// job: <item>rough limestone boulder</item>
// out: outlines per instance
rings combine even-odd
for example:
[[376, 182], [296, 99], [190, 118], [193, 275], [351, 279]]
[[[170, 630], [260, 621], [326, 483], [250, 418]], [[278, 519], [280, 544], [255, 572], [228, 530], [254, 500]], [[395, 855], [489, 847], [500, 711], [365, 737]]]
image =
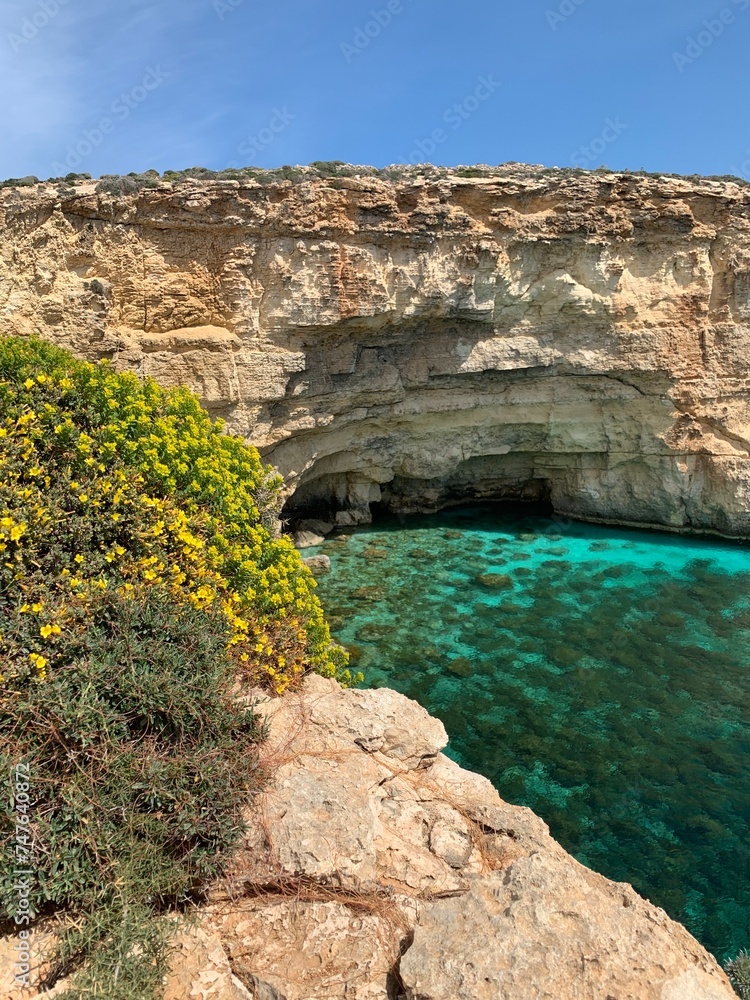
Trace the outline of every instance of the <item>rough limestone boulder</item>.
[[199, 926], [182, 930], [173, 942], [174, 946], [166, 987], [165, 1000], [186, 1000], [194, 998], [201, 1000], [256, 1000], [256, 996], [234, 975], [221, 941], [217, 935], [208, 933]]
[[536, 852], [473, 882], [467, 895], [435, 901], [423, 914], [415, 929], [414, 942], [401, 961], [400, 972], [408, 997], [423, 1000], [495, 1000], [500, 997], [548, 997], [555, 1000], [637, 1000], [654, 997], [663, 1000], [723, 1000], [729, 993], [700, 946], [662, 912], [644, 902], [628, 885], [617, 886], [575, 864], [563, 851]]
[[[198, 925], [181, 927], [175, 935], [163, 1000], [265, 1000], [264, 994], [251, 991], [234, 974], [221, 941], [216, 934]], [[51, 1000], [64, 995], [70, 984], [68, 980], [59, 981], [54, 988], [42, 994], [18, 985], [15, 981], [16, 940], [12, 937], [0, 938], [0, 999], [5, 1000], [35, 1000], [42, 997]], [[33, 968], [32, 981], [36, 983], [48, 968], [48, 962], [54, 950], [55, 939], [51, 930], [32, 931], [29, 942]], [[143, 1000], [135, 995], [131, 1000]]]
[[320, 554], [320, 555], [309, 557], [302, 560], [308, 568], [312, 571], [314, 575], [319, 575], [330, 572], [331, 568], [331, 561], [328, 556]]
[[296, 548], [301, 550], [315, 547], [321, 545], [325, 540], [324, 536], [315, 533], [311, 531], [298, 531], [292, 535], [292, 541]]
[[442, 725], [415, 703], [389, 690], [344, 691], [334, 682], [313, 676], [301, 693], [262, 705], [272, 727], [266, 752], [276, 771], [262, 802], [251, 811], [249, 835], [226, 887], [218, 892], [205, 913], [204, 924], [221, 938], [237, 978], [275, 1000], [552, 1000], [737, 1000], [714, 959], [680, 926], [625, 885], [614, 883], [578, 864], [550, 837], [546, 825], [529, 810], [506, 804], [487, 780], [462, 769], [440, 752], [448, 742]]

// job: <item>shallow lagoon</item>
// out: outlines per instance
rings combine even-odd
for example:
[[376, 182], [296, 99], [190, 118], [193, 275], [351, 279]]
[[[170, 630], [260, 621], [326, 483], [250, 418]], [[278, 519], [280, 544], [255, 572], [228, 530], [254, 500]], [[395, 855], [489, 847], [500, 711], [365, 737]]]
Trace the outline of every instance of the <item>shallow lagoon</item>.
[[319, 591], [337, 639], [349, 647], [369, 686], [390, 686], [413, 698], [443, 720], [451, 737], [450, 754], [465, 766], [487, 775], [507, 800], [530, 806], [549, 823], [553, 835], [584, 863], [614, 879], [626, 881], [685, 924], [721, 960], [750, 943], [750, 548], [716, 541], [571, 523], [560, 525], [531, 507], [489, 506], [456, 509], [437, 516], [390, 520], [328, 540], [319, 550], [331, 556], [333, 572], [319, 581]]

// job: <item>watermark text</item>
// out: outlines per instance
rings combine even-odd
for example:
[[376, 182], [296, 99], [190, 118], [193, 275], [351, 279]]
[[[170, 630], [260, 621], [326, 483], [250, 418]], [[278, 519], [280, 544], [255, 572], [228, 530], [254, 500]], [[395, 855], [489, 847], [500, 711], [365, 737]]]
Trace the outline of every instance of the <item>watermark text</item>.
[[568, 21], [587, 0], [563, 0], [556, 9], [549, 9], [545, 12], [548, 23], [553, 31], [556, 31], [560, 25]]
[[370, 10], [370, 20], [356, 29], [351, 42], [344, 42], [340, 43], [340, 49], [347, 63], [364, 52], [374, 40], [378, 38], [386, 28], [390, 26], [396, 17], [405, 11], [403, 0], [389, 0], [383, 8]]
[[12, 50], [16, 53], [35, 39], [42, 30], [47, 27], [51, 20], [55, 18], [61, 8], [68, 4], [71, 0], [42, 0], [36, 10], [20, 24], [17, 32], [9, 32], [7, 38]]
[[67, 147], [63, 159], [52, 164], [52, 169], [58, 174], [63, 174], [78, 167], [82, 162], [87, 157], [105, 141], [106, 136], [111, 135], [116, 129], [118, 124], [126, 120], [147, 98], [151, 93], [160, 87], [170, 74], [158, 66], [148, 67], [141, 81], [127, 92], [122, 94], [112, 102], [107, 116], [101, 118], [94, 128], [84, 130], [78, 139]]
[[284, 132], [291, 122], [295, 120], [297, 116], [290, 112], [285, 105], [283, 108], [274, 108], [268, 123], [255, 134], [247, 136], [237, 147], [238, 154], [243, 157], [243, 162], [232, 161], [228, 164], [229, 168], [237, 169], [244, 165], [252, 164], [260, 153], [274, 142], [277, 136]]
[[17, 986], [30, 988], [31, 959], [28, 928], [33, 914], [32, 910], [31, 897], [34, 884], [33, 859], [33, 843], [31, 831], [30, 779], [30, 768], [28, 764], [18, 763], [13, 771], [13, 794], [15, 818], [15, 831], [13, 837], [13, 848], [15, 864], [14, 873], [14, 889], [17, 895], [16, 912], [14, 921], [18, 929], [15, 947], [15, 981]]
[[715, 17], [704, 20], [701, 29], [694, 35], [687, 38], [684, 50], [673, 52], [673, 61], [680, 74], [698, 59], [724, 34], [728, 27], [734, 24], [737, 20], [737, 10], [743, 12], [750, 8], [750, 0], [732, 0], [733, 7], [728, 6], [723, 8]]
[[502, 84], [491, 73], [480, 77], [474, 91], [461, 100], [456, 102], [443, 113], [442, 118], [443, 125], [450, 127], [450, 132], [443, 126], [434, 128], [428, 135], [415, 141], [414, 147], [407, 157], [403, 157], [399, 162], [413, 165], [426, 162], [434, 154], [438, 147], [448, 141], [451, 131], [456, 131], [488, 100]]
[[582, 146], [571, 155], [571, 161], [573, 165], [581, 168], [588, 169], [598, 162], [601, 156], [610, 144], [614, 143], [629, 126], [618, 118], [606, 118], [605, 126], [601, 133], [593, 139], [586, 145]]

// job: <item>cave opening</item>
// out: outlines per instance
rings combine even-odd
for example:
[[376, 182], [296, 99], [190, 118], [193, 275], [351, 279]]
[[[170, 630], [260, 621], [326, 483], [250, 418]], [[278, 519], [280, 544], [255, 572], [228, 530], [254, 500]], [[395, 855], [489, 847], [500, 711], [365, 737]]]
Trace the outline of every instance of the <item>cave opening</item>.
[[368, 524], [397, 516], [436, 513], [477, 503], [522, 506], [536, 511], [542, 516], [554, 514], [552, 483], [548, 480], [533, 478], [510, 481], [504, 477], [473, 480], [462, 476], [428, 479], [398, 476], [383, 484], [348, 476], [322, 476], [301, 485], [287, 500], [281, 514], [282, 521], [293, 528], [303, 522], [315, 520], [343, 527]]
[[293, 529], [303, 521], [316, 519], [342, 528], [372, 523], [373, 519], [386, 515], [429, 514], [473, 503], [524, 503], [541, 505], [539, 509], [551, 514], [560, 506], [567, 507], [568, 493], [564, 476], [534, 455], [523, 452], [467, 458], [436, 474], [426, 469], [426, 475], [412, 470], [341, 469], [330, 468], [340, 462], [325, 459], [307, 474], [287, 500], [281, 518]]
[[393, 522], [394, 517], [405, 523], [407, 518], [421, 514], [436, 515], [450, 511], [457, 518], [471, 520], [475, 515], [477, 508], [481, 506], [483, 511], [495, 510], [500, 517], [520, 517], [525, 515], [542, 518], [552, 518], [555, 513], [551, 500], [539, 499], [531, 499], [521, 500], [502, 497], [488, 498], [464, 497], [456, 498], [443, 504], [438, 508], [427, 511], [412, 511], [408, 513], [398, 510], [384, 502], [370, 504], [371, 522], [375, 527]]

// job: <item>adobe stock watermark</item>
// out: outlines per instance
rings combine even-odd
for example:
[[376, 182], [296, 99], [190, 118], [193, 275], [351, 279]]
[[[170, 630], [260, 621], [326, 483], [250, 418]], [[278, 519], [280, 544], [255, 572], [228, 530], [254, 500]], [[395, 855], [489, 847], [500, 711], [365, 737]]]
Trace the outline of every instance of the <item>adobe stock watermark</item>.
[[11, 32], [7, 33], [7, 39], [13, 51], [17, 53], [25, 46], [31, 43], [38, 35], [55, 18], [62, 8], [68, 4], [71, 0], [42, 0], [35, 11], [23, 20], [19, 27], [17, 32]]
[[232, 161], [226, 166], [230, 168], [237, 169], [244, 165], [252, 164], [260, 153], [271, 145], [279, 135], [287, 129], [297, 116], [293, 114], [284, 106], [283, 108], [274, 108], [268, 123], [255, 134], [247, 136], [237, 147], [237, 153], [244, 157], [243, 163]]
[[746, 159], [738, 165], [736, 164], [730, 167], [731, 174], [745, 181], [750, 181], [750, 147], [745, 151]]
[[223, 20], [227, 15], [235, 10], [243, 4], [245, 0], [213, 0], [213, 8], [220, 20]]
[[573, 165], [581, 168], [588, 169], [598, 162], [607, 147], [616, 141], [629, 126], [617, 117], [613, 119], [608, 117], [605, 122], [605, 126], [600, 135], [591, 140], [588, 145], [582, 146], [572, 154], [570, 159]]
[[391, 25], [395, 18], [406, 11], [403, 0], [389, 0], [383, 9], [371, 9], [370, 14], [370, 19], [362, 26], [357, 27], [351, 42], [344, 42], [340, 43], [340, 49], [348, 64], [357, 56], [362, 54], [383, 31]]
[[64, 160], [53, 162], [52, 169], [59, 174], [63, 174], [78, 167], [82, 162], [87, 157], [104, 142], [106, 136], [111, 135], [120, 123], [124, 121], [171, 75], [158, 66], [148, 67], [141, 81], [113, 101], [109, 109], [109, 116], [102, 118], [94, 128], [84, 130], [78, 140], [66, 147]]
[[556, 10], [549, 9], [545, 12], [548, 23], [553, 31], [556, 31], [560, 25], [568, 21], [586, 2], [586, 0], [562, 0]]
[[750, 0], [732, 0], [733, 7], [728, 6], [723, 8], [714, 18], [704, 20], [702, 29], [687, 39], [684, 50], [673, 53], [673, 62], [680, 73], [684, 72], [686, 67], [693, 63], [725, 33], [726, 29], [737, 21], [737, 11], [744, 12], [750, 7]]
[[[491, 73], [479, 78], [476, 88], [461, 101], [455, 103], [443, 113], [441, 121], [453, 131], [457, 131], [485, 102], [489, 100], [501, 85]], [[415, 140], [415, 146], [408, 157], [403, 157], [397, 162], [414, 165], [425, 162], [434, 154], [438, 147], [450, 139], [450, 132], [442, 127], [435, 127], [426, 138]]]
[[18, 762], [13, 770], [12, 791], [15, 819], [15, 831], [12, 837], [14, 864], [13, 874], [16, 897], [16, 912], [13, 919], [17, 929], [15, 949], [15, 983], [17, 987], [30, 988], [31, 960], [28, 926], [33, 916], [32, 893], [34, 887], [33, 848], [30, 789], [31, 783], [30, 764]]

